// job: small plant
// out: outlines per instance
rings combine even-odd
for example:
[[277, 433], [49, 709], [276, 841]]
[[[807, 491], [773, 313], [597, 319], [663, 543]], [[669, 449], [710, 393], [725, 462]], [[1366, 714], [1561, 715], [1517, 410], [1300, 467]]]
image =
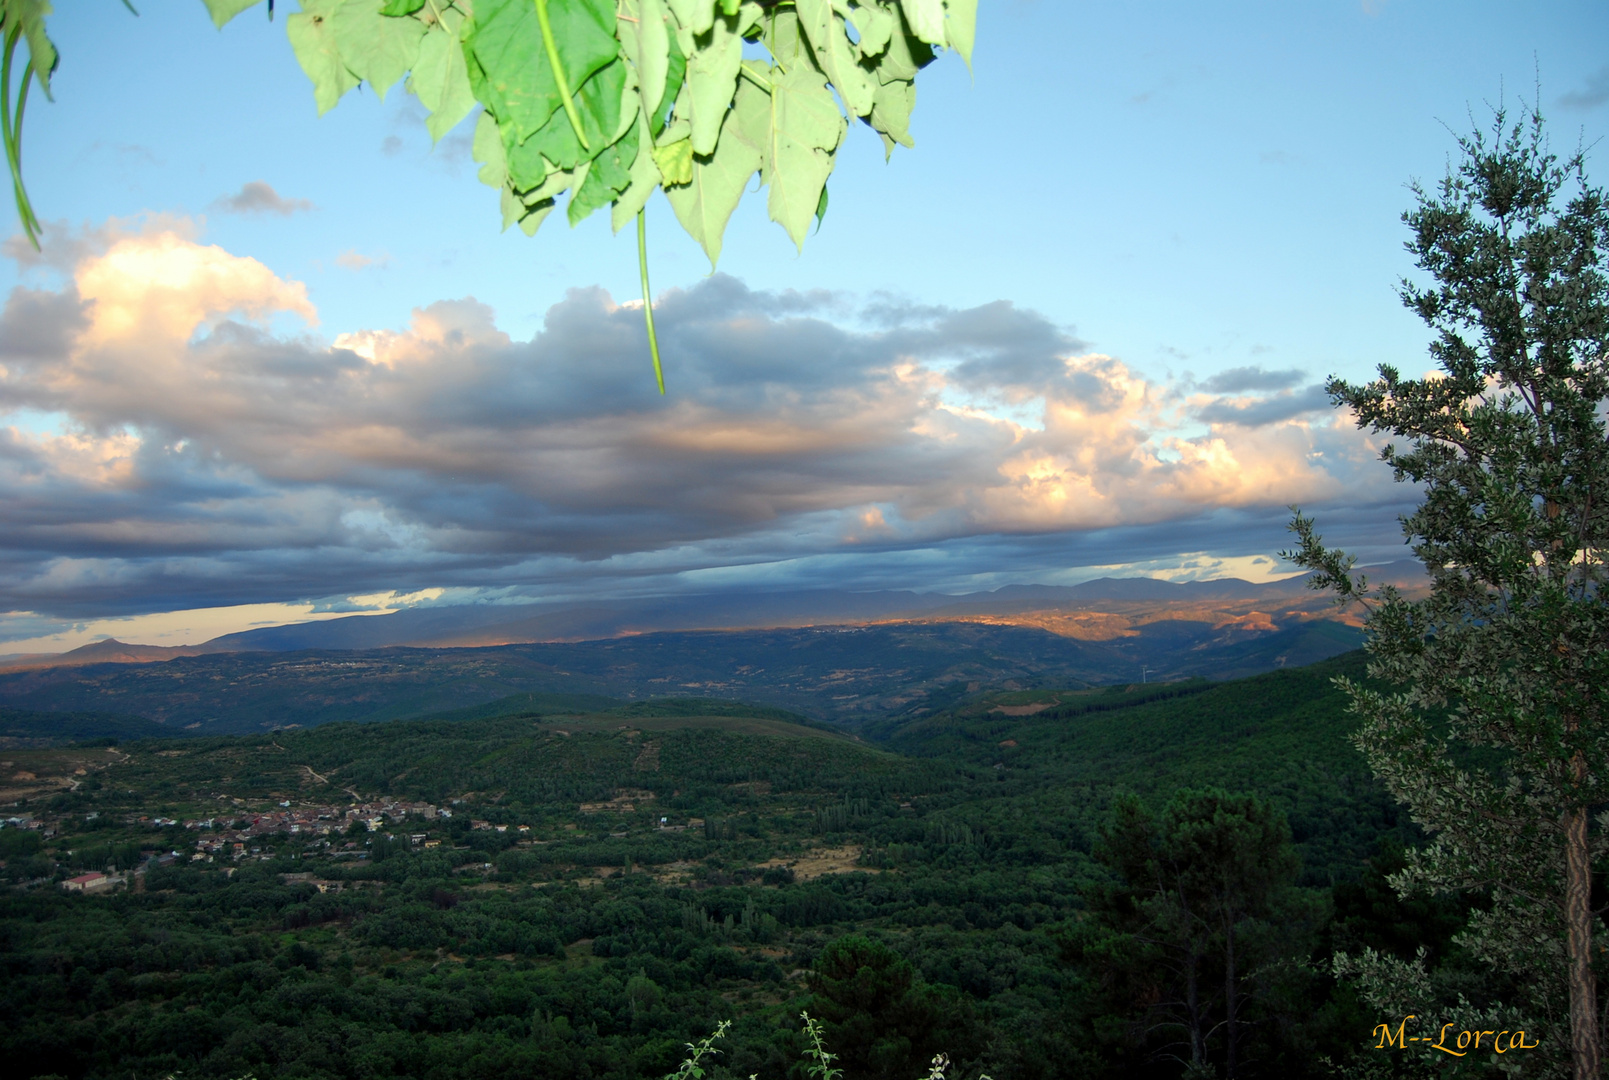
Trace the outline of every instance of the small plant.
[[718, 1023], [716, 1030], [699, 1042], [686, 1044], [691, 1055], [683, 1061], [677, 1071], [666, 1076], [665, 1080], [703, 1080], [706, 1071], [701, 1063], [705, 1057], [720, 1053], [713, 1046], [714, 1041], [721, 1038], [731, 1024], [731, 1020], [723, 1020]]
[[[826, 1050], [822, 1025], [803, 1011], [801, 1015], [809, 1042], [803, 1055], [806, 1060], [806, 1073], [814, 1080], [842, 1080], [843, 1070], [831, 1067], [837, 1056]], [[722, 1037], [731, 1024], [731, 1020], [722, 1020], [711, 1034], [699, 1042], [686, 1044], [691, 1055], [683, 1061], [677, 1071], [666, 1076], [663, 1080], [703, 1080], [706, 1071], [701, 1062], [706, 1057], [720, 1052], [713, 1047], [714, 1042]], [[946, 1072], [951, 1064], [946, 1054], [940, 1053], [933, 1058], [927, 1076], [922, 1080], [946, 1080]], [[978, 1080], [993, 1080], [984, 1073]], [[752, 1073], [748, 1080], [758, 1080]]]
[[803, 1055], [811, 1061], [806, 1066], [806, 1072], [815, 1080], [841, 1080], [843, 1070], [831, 1068], [831, 1062], [838, 1057], [825, 1050], [822, 1028], [820, 1022], [810, 1017], [807, 1012], [802, 1012], [801, 1016], [806, 1034], [810, 1042]]

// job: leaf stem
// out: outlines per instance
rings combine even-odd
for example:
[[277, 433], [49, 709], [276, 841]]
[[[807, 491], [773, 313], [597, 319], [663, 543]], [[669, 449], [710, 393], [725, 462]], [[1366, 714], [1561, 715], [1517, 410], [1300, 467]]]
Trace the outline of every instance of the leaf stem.
[[566, 114], [583, 149], [590, 152], [590, 145], [583, 131], [581, 121], [573, 101], [571, 92], [551, 26], [547, 8], [547, 0], [534, 0], [545, 49], [553, 71], [555, 80]]
[[11, 72], [15, 51], [21, 35], [21, 24], [14, 24], [5, 37], [3, 55], [0, 59], [0, 134], [2, 134], [8, 166], [13, 180], [14, 198], [21, 223], [28, 240], [35, 250], [40, 250], [38, 222], [25, 189], [20, 168], [20, 149], [21, 127], [33, 71], [32, 57], [24, 68], [14, 117], [11, 108]]
[[656, 379], [660, 394], [665, 395], [665, 387], [652, 307], [652, 296], [649, 281], [646, 246], [645, 206], [637, 214], [637, 238], [640, 273], [647, 335]]

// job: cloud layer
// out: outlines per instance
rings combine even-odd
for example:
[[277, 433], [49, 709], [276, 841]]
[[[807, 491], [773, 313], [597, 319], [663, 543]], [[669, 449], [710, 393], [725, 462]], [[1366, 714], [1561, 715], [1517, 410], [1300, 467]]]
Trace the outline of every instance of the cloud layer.
[[715, 581], [735, 567], [839, 568], [857, 581], [920, 587], [1047, 559], [1082, 547], [1091, 563], [1119, 548], [1139, 559], [1177, 551], [1234, 550], [1237, 532], [1283, 519], [1286, 504], [1376, 505], [1400, 496], [1368, 444], [1297, 371], [1232, 370], [1198, 386], [1151, 382], [1033, 313], [1003, 302], [963, 311], [818, 293], [759, 293], [724, 275], [660, 297], [656, 308], [671, 394], [653, 392], [640, 309], [593, 289], [573, 289], [531, 341], [513, 341], [474, 299], [442, 301], [415, 311], [407, 328], [316, 337], [317, 315], [304, 287], [163, 221], [142, 232], [108, 230], [74, 248], [76, 262], [58, 287], [14, 289], [0, 315], [0, 499], [0, 608], [75, 618], [221, 604], [295, 600], [393, 588], [547, 589], [678, 573]]

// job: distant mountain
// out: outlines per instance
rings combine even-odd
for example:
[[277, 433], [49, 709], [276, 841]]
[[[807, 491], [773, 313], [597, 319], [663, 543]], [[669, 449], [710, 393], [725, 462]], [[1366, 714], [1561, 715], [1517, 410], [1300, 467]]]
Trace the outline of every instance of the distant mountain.
[[[756, 629], [1015, 616], [1037, 613], [1109, 610], [1140, 621], [1162, 619], [1174, 609], [1216, 606], [1222, 611], [1193, 613], [1212, 622], [1247, 614], [1259, 604], [1297, 613], [1304, 619], [1333, 617], [1327, 596], [1307, 589], [1305, 575], [1272, 583], [1252, 583], [1237, 578], [1177, 583], [1151, 578], [1102, 578], [1072, 586], [1011, 585], [986, 593], [951, 595], [892, 590], [866, 593], [826, 590], [757, 593], [752, 591], [604, 602], [561, 607], [484, 605], [412, 609], [385, 615], [362, 615], [224, 635], [194, 648], [204, 652], [266, 650], [472, 647], [534, 642], [573, 642], [668, 631]], [[1412, 590], [1426, 582], [1421, 564], [1410, 560], [1365, 569], [1372, 580]], [[1037, 619], [1022, 624], [1062, 632]]]
[[534, 643], [475, 648], [249, 651], [180, 657], [163, 664], [114, 663], [0, 672], [0, 705], [39, 711], [114, 711], [140, 714], [172, 731], [211, 734], [320, 724], [338, 720], [388, 720], [479, 706], [516, 694], [602, 695], [633, 700], [691, 696], [766, 703], [833, 723], [853, 723], [938, 710], [981, 688], [1075, 687], [1201, 676], [1223, 678], [1307, 663], [1350, 650], [1362, 642], [1359, 630], [1336, 623], [1310, 622], [1275, 630], [1179, 619], [1156, 621], [1105, 641], [979, 619], [765, 630], [668, 632], [571, 643]]
[[218, 650], [211, 648], [210, 643], [191, 646], [155, 646], [123, 643], [114, 638], [109, 638], [59, 654], [49, 654], [20, 657], [0, 665], [0, 670], [21, 670], [31, 668], [90, 665], [104, 663], [143, 663], [169, 660], [181, 656], [192, 656]]

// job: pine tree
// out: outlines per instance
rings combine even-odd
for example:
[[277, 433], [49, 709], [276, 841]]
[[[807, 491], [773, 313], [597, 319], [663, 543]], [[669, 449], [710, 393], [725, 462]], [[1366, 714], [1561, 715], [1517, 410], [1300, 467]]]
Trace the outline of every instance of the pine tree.
[[1362, 726], [1355, 739], [1373, 768], [1433, 838], [1392, 881], [1401, 892], [1482, 890], [1493, 903], [1472, 917], [1464, 943], [1528, 985], [1538, 1021], [1562, 1020], [1553, 1055], [1579, 1080], [1600, 1076], [1601, 1044], [1593, 944], [1605, 928], [1591, 906], [1592, 872], [1605, 850], [1603, 826], [1591, 813], [1609, 801], [1609, 636], [1604, 556], [1609, 544], [1609, 448], [1604, 427], [1609, 391], [1609, 215], [1602, 189], [1588, 185], [1581, 151], [1562, 160], [1550, 151], [1539, 111], [1511, 124], [1500, 108], [1491, 129], [1459, 139], [1460, 156], [1434, 191], [1416, 187], [1407, 247], [1431, 283], [1403, 283], [1401, 298], [1436, 334], [1430, 350], [1441, 370], [1416, 381], [1386, 365], [1364, 386], [1329, 380], [1331, 401], [1352, 410], [1359, 425], [1406, 441], [1381, 453], [1399, 481], [1421, 485], [1424, 501], [1402, 521], [1406, 537], [1431, 578], [1429, 596], [1413, 600], [1388, 587], [1372, 594], [1349, 556], [1323, 546], [1312, 519], [1295, 512], [1299, 548], [1286, 557], [1315, 572], [1311, 584], [1368, 604], [1370, 675], [1394, 685], [1389, 693], [1346, 684]]

